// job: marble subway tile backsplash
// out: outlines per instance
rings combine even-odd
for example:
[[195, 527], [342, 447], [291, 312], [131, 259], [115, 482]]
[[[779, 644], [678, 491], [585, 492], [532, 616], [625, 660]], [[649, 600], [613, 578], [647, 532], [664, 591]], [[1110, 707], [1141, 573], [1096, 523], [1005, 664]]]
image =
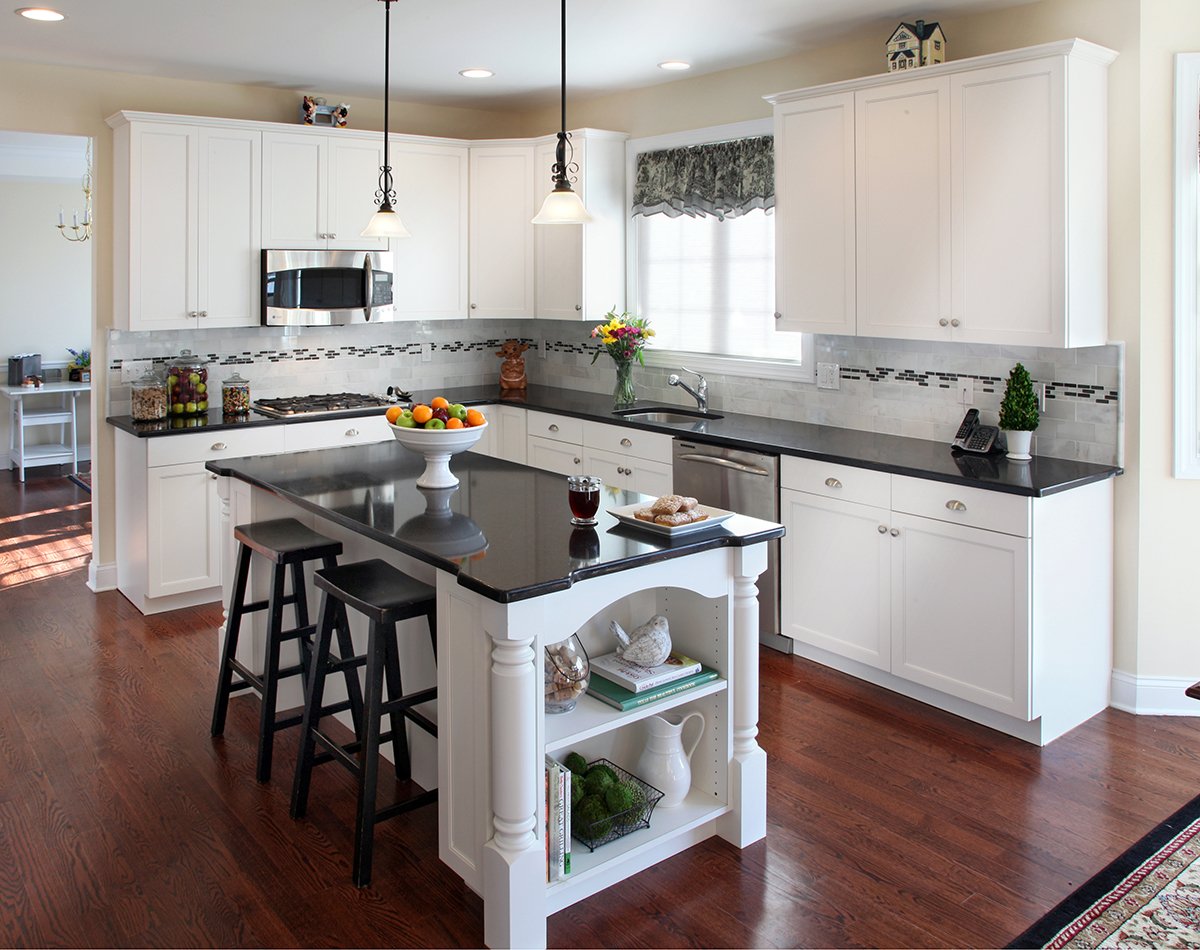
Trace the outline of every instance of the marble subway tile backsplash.
[[[966, 409], [958, 400], [959, 379], [970, 378], [983, 420], [995, 424], [1007, 374], [1020, 360], [1047, 393], [1033, 448], [1036, 454], [1120, 465], [1124, 352], [1122, 344], [1069, 350], [825, 336], [815, 337], [816, 361], [838, 364], [838, 390], [818, 389], [814, 382], [758, 377], [751, 370], [738, 374], [709, 372], [709, 403], [713, 409], [947, 442]], [[384, 392], [389, 385], [419, 392], [493, 383], [498, 379], [500, 359], [494, 353], [505, 339], [518, 338], [530, 343], [525, 365], [531, 383], [597, 392], [610, 391], [615, 378], [611, 360], [604, 353], [592, 364], [596, 344], [589, 335], [592, 324], [534, 320], [466, 321], [413, 321], [350, 327], [255, 328], [195, 331], [190, 333], [109, 331], [109, 413], [129, 412], [129, 384], [122, 381], [122, 367], [129, 362], [162, 370], [186, 347], [210, 366], [210, 378], [218, 382], [236, 370], [250, 380], [254, 398], [326, 392]], [[635, 385], [641, 400], [688, 405], [692, 399], [666, 382], [678, 366], [651, 366], [634, 368]]]

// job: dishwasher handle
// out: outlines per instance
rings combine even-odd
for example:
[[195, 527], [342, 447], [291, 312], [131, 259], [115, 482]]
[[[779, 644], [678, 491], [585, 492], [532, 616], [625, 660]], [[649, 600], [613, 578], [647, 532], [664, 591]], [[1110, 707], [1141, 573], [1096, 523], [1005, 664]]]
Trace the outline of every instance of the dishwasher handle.
[[700, 454], [682, 454], [675, 457], [680, 460], [713, 465], [734, 470], [742, 473], [765, 477], [771, 477], [773, 473], [769, 470], [761, 467], [732, 461], [718, 456], [712, 456]]

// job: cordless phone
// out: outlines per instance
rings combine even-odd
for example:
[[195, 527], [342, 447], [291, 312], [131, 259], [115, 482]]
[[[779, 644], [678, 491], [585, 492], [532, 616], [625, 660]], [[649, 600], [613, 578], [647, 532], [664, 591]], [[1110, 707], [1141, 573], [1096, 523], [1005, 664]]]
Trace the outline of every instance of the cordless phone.
[[997, 443], [1000, 435], [998, 427], [979, 424], [979, 409], [971, 408], [966, 413], [952, 442], [952, 448], [970, 453], [986, 454], [999, 448]]

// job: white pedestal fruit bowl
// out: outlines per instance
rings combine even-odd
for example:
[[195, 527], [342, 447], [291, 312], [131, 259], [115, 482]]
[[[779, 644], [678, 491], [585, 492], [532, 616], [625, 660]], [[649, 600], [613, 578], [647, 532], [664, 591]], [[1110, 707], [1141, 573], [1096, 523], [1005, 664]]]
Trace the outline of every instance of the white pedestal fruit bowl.
[[416, 482], [417, 487], [430, 489], [453, 488], [459, 484], [459, 479], [450, 471], [449, 462], [452, 455], [468, 450], [478, 442], [487, 427], [486, 421], [480, 425], [458, 429], [429, 429], [399, 426], [388, 423], [397, 441], [406, 448], [424, 456], [426, 463], [425, 470]]

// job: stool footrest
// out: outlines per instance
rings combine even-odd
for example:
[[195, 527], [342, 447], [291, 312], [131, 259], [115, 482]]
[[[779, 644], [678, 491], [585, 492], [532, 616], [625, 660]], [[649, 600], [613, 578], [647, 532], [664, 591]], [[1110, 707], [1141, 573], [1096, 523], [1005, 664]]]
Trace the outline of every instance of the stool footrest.
[[235, 658], [230, 658], [228, 662], [231, 667], [242, 677], [244, 682], [238, 684], [234, 684], [233, 689], [240, 689], [253, 688], [261, 695], [264, 688], [263, 680], [261, 676], [252, 672], [245, 665]]
[[[254, 601], [243, 605], [241, 609], [242, 613], [246, 613], [260, 611], [268, 609], [269, 605], [269, 600], [263, 600], [259, 601]], [[281, 606], [293, 605], [297, 603], [299, 599], [297, 594], [294, 592], [283, 597], [280, 602]]]
[[279, 638], [281, 642], [304, 637], [310, 637], [314, 635], [316, 631], [315, 625], [309, 624], [309, 625], [285, 631], [281, 631]]
[[375, 814], [376, 821], [382, 821], [396, 816], [405, 812], [437, 801], [438, 794], [436, 789], [423, 792], [403, 801], [386, 806], [377, 810]]

